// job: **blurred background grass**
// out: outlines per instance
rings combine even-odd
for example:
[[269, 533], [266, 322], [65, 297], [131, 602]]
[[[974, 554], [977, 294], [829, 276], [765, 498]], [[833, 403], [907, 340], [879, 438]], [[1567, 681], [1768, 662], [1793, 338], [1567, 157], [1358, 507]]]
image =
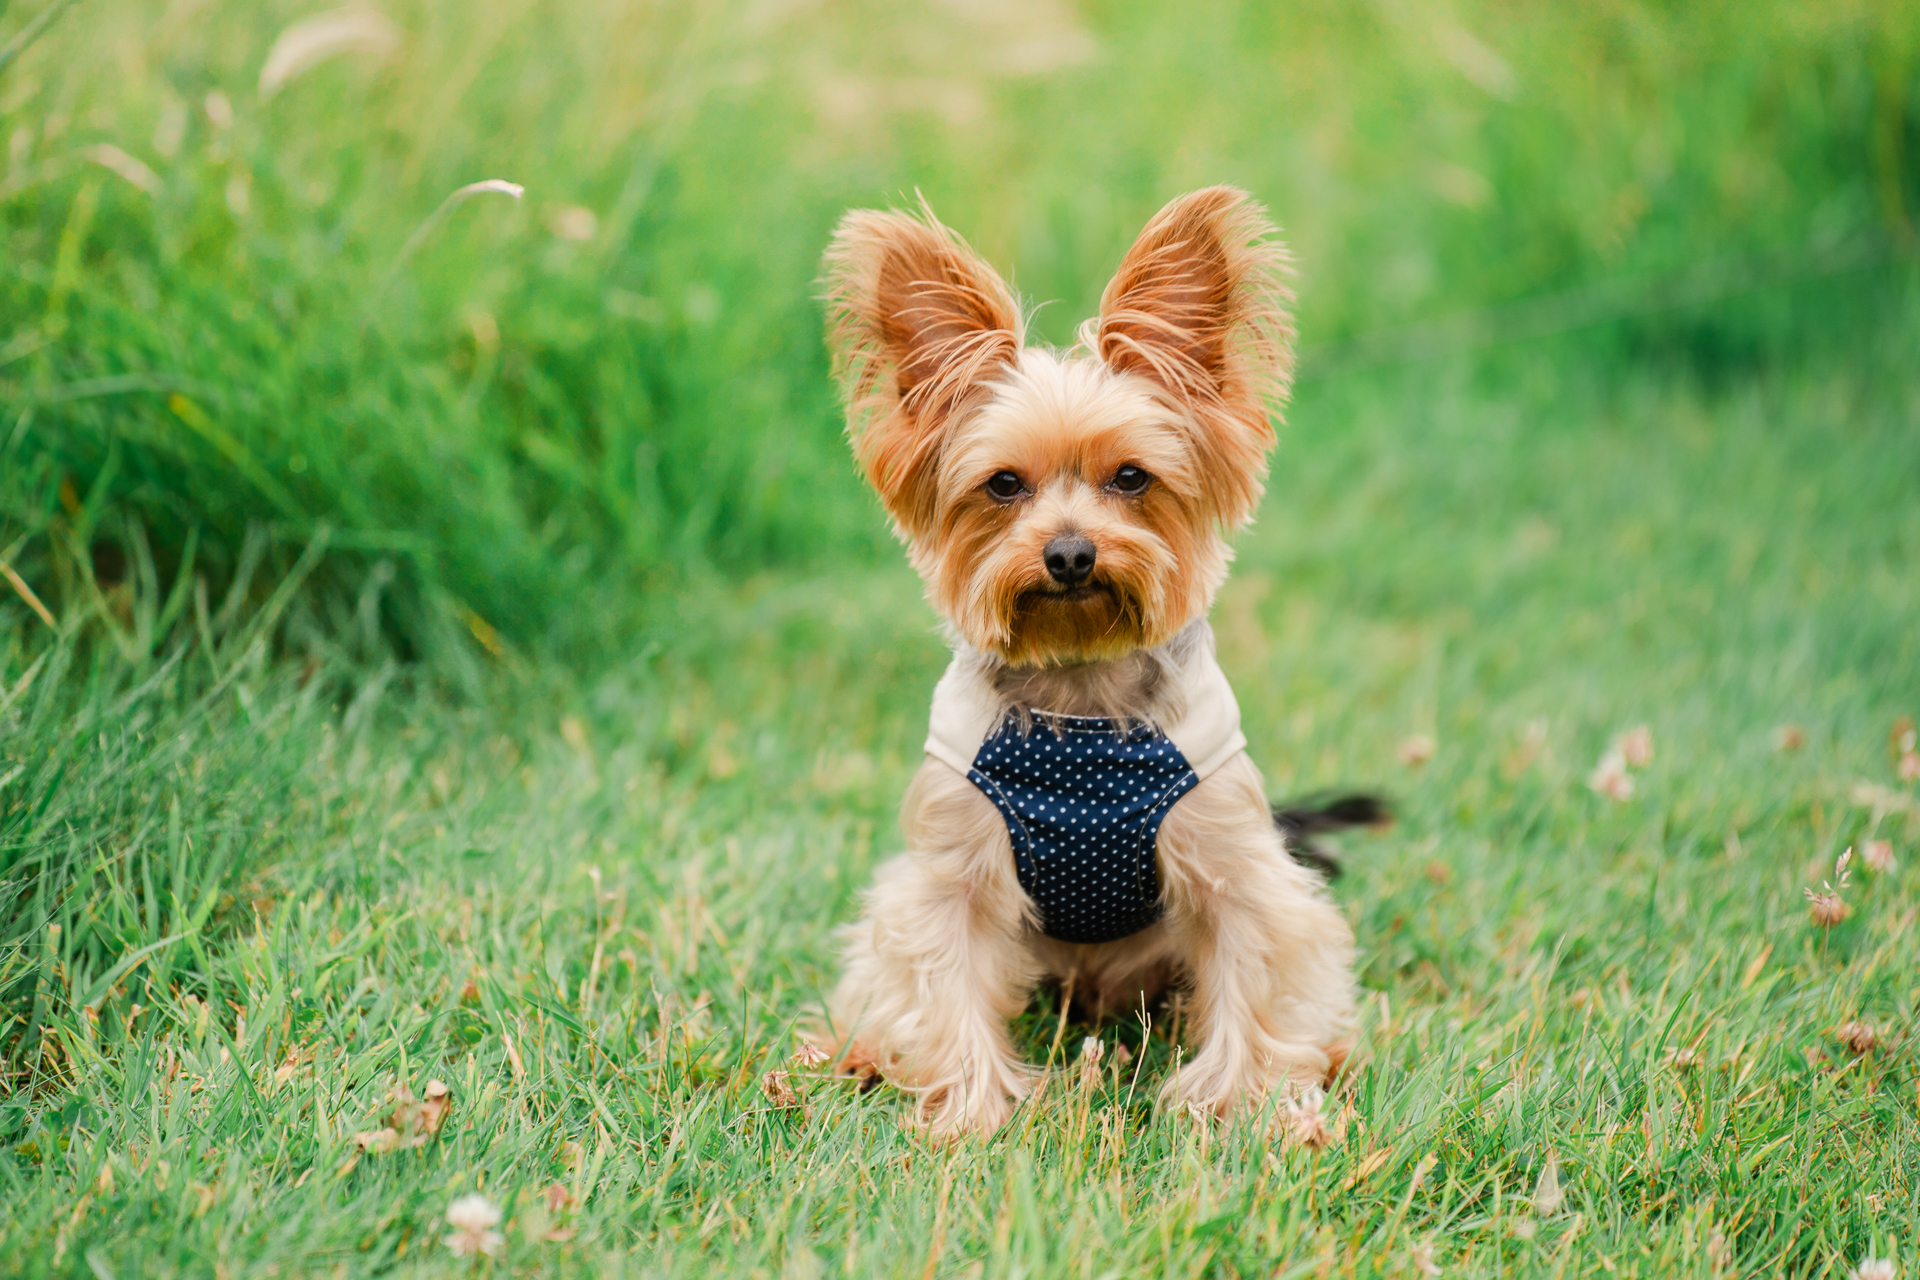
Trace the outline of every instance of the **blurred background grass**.
[[[1597, 387], [1649, 366], [1720, 384], [1824, 350], [1911, 344], [1912, 214], [1920, 205], [1920, 14], [1895, 3], [1086, 4], [395, 4], [348, 21], [351, 50], [263, 77], [274, 42], [314, 9], [258, 0], [84, 3], [43, 31], [0, 77], [0, 238], [0, 550], [57, 617], [137, 655], [263, 606], [306, 551], [314, 551], [270, 629], [273, 645], [334, 669], [382, 662], [470, 686], [490, 654], [513, 650], [593, 663], [626, 651], [674, 582], [893, 555], [846, 457], [819, 340], [813, 277], [826, 232], [844, 208], [926, 196], [1040, 302], [1040, 332], [1064, 342], [1143, 219], [1175, 192], [1226, 180], [1270, 203], [1299, 256], [1305, 391], [1350, 371], [1577, 330], [1552, 358], [1590, 370]], [[0, 669], [18, 672], [46, 640], [24, 602], [0, 592]], [[411, 241], [451, 191], [486, 177], [525, 184], [524, 199], [477, 195]], [[15, 2], [0, 20], [0, 39], [18, 35], [44, 8]], [[1337, 416], [1300, 412], [1303, 433], [1338, 438]]]

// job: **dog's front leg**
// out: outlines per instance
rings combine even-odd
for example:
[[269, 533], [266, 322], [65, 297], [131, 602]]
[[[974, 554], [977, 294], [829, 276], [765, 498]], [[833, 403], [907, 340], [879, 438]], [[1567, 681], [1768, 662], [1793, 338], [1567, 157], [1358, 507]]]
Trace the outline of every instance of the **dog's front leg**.
[[1344, 1055], [1352, 1004], [1352, 932], [1313, 874], [1288, 858], [1272, 823], [1258, 772], [1243, 753], [1193, 789], [1162, 824], [1158, 845], [1167, 927], [1176, 940], [1191, 987], [1190, 1023], [1196, 1053], [1165, 1086], [1161, 1101], [1219, 1116], [1258, 1102], [1275, 1087], [1321, 1084], [1336, 1059]]
[[1006, 1025], [1025, 1005], [1038, 973], [1025, 941], [1030, 903], [1019, 887], [1006, 828], [992, 804], [953, 769], [930, 759], [911, 786], [902, 811], [910, 852], [880, 868], [860, 922], [849, 933], [846, 973], [832, 1002], [833, 1019], [848, 1062], [872, 1064], [895, 1083], [919, 1094], [919, 1114], [935, 1134], [990, 1133], [1001, 1125], [1030, 1086], [1031, 1073], [1014, 1056]]

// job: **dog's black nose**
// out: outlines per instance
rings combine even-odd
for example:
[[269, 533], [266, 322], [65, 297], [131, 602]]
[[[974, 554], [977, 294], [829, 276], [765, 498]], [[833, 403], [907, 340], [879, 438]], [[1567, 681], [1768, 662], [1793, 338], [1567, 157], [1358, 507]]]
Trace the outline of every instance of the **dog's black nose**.
[[1090, 539], [1076, 532], [1057, 535], [1044, 548], [1043, 559], [1050, 576], [1057, 582], [1069, 587], [1081, 585], [1091, 574], [1096, 560], [1096, 546]]

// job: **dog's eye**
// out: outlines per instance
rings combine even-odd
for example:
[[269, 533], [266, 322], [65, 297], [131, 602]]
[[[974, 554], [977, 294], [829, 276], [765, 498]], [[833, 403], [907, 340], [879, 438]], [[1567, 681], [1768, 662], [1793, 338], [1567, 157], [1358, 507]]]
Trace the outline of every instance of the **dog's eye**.
[[1145, 491], [1151, 480], [1151, 476], [1141, 468], [1131, 465], [1126, 465], [1118, 469], [1109, 483], [1109, 487], [1116, 492], [1127, 495], [1136, 495]]
[[1020, 476], [1011, 471], [1001, 471], [994, 474], [986, 483], [986, 488], [991, 496], [1000, 501], [1010, 501], [1025, 491], [1025, 486]]

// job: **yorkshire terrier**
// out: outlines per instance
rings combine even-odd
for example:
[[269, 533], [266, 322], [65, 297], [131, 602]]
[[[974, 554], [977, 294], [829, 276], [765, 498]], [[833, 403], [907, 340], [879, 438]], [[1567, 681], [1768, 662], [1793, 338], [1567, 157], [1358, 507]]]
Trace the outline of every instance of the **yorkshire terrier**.
[[1175, 199], [1147, 224], [1068, 352], [1027, 344], [1024, 313], [1005, 281], [929, 210], [847, 213], [826, 255], [830, 334], [854, 451], [946, 626], [955, 657], [934, 691], [925, 759], [902, 802], [906, 853], [882, 865], [846, 938], [845, 972], [829, 1002], [827, 1038], [844, 1072], [875, 1073], [918, 1095], [919, 1117], [938, 1136], [996, 1131], [1036, 1079], [1012, 1048], [1007, 1025], [1048, 976], [1097, 1014], [1130, 1011], [1175, 985], [1184, 990], [1192, 1050], [1161, 1089], [1161, 1104], [1217, 1117], [1260, 1106], [1270, 1093], [1322, 1086], [1348, 1055], [1354, 989], [1352, 933], [1315, 872], [1292, 858], [1264, 794], [1206, 618], [1232, 554], [1226, 537], [1253, 516], [1293, 366], [1285, 251], [1263, 209], [1242, 191], [1217, 186]]

